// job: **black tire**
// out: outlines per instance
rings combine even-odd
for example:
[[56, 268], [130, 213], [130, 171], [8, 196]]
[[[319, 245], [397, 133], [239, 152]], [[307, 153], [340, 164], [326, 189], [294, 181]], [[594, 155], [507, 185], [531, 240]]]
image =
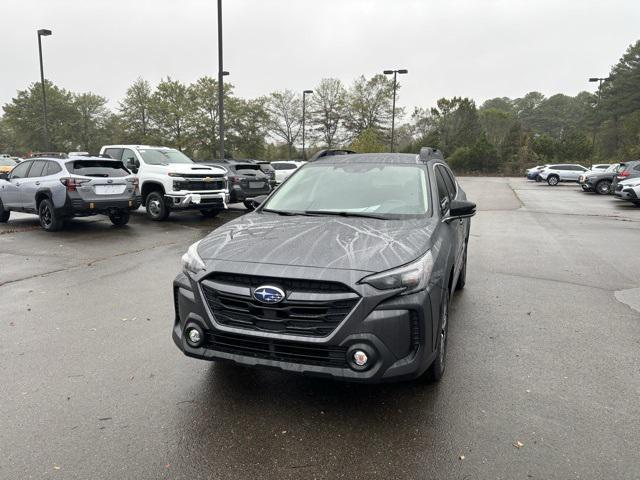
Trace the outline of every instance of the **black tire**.
[[253, 212], [254, 208], [252, 200], [245, 200], [243, 203], [246, 209]]
[[542, 182], [542, 180], [540, 176], [538, 176], [540, 175], [536, 176], [535, 181], [538, 182]]
[[547, 179], [547, 181], [548, 185], [553, 186], [557, 186], [559, 183], [559, 177], [556, 175], [549, 175]]
[[448, 320], [450, 295], [448, 290], [446, 290], [441, 306], [440, 323], [439, 321], [440, 333], [438, 341], [438, 345], [436, 351], [436, 357], [433, 362], [423, 375], [422, 380], [429, 382], [438, 382], [443, 377], [446, 366], [446, 358], [448, 334]]
[[114, 213], [109, 214], [109, 218], [113, 225], [118, 226], [124, 226], [129, 222], [130, 218], [130, 212], [125, 210], [121, 210]]
[[611, 191], [611, 182], [608, 180], [602, 180], [597, 183], [595, 187], [595, 191], [599, 194], [603, 195], [607, 195], [612, 192]]
[[157, 221], [162, 221], [166, 219], [169, 215], [170, 211], [166, 204], [164, 200], [164, 196], [161, 192], [153, 191], [147, 195], [145, 203], [146, 207], [147, 214], [152, 220]]
[[204, 216], [208, 218], [213, 218], [217, 216], [220, 211], [221, 210], [215, 209], [204, 209], [199, 212]]
[[467, 249], [468, 247], [466, 243], [465, 244], [463, 259], [463, 265], [460, 272], [456, 285], [455, 290], [457, 291], [462, 290], [465, 286], [466, 282], [467, 260]]
[[589, 192], [590, 190], [590, 188], [589, 187], [585, 185], [581, 185], [582, 190], [585, 192]]
[[55, 211], [52, 201], [46, 197], [38, 204], [38, 213], [40, 224], [45, 231], [52, 232], [61, 230], [64, 225], [64, 218], [60, 217]]
[[9, 220], [11, 212], [9, 210], [5, 210], [1, 200], [0, 201], [0, 223], [5, 223]]

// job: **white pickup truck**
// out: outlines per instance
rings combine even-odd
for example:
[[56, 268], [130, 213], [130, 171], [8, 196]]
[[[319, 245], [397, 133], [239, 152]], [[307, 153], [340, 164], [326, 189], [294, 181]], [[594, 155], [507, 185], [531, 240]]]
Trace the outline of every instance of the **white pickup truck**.
[[159, 221], [166, 219], [172, 210], [198, 209], [203, 215], [213, 217], [220, 211], [227, 208], [229, 193], [225, 169], [221, 167], [200, 165], [178, 150], [166, 147], [139, 145], [106, 145], [101, 148], [100, 153], [122, 161], [139, 179], [142, 202], [150, 218]]

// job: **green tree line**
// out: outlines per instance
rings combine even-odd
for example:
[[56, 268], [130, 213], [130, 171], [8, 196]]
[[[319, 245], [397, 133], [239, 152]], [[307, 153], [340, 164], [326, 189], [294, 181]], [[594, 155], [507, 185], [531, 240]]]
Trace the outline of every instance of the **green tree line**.
[[[581, 92], [574, 96], [558, 94], [547, 97], [538, 92], [529, 92], [521, 98], [492, 98], [477, 106], [474, 100], [462, 97], [440, 98], [432, 108], [415, 107], [409, 116], [402, 108], [396, 108], [396, 145], [400, 152], [417, 152], [423, 144], [440, 148], [459, 172], [515, 174], [530, 165], [557, 161], [578, 162], [609, 162], [640, 157], [640, 45], [640, 40], [627, 49], [597, 93]], [[213, 159], [218, 155], [218, 86], [215, 78], [203, 77], [189, 85], [167, 77], [154, 86], [140, 77], [129, 87], [116, 108], [109, 108], [104, 97], [91, 93], [74, 93], [46, 81], [50, 149], [57, 151], [84, 150], [95, 153], [101, 145], [111, 143], [161, 144], [178, 148], [197, 159]], [[351, 148], [357, 151], [378, 152], [388, 151], [392, 113], [392, 79], [380, 74], [368, 78], [361, 76], [348, 85], [335, 78], [322, 79], [306, 99], [306, 143], [309, 153], [321, 148]], [[225, 83], [225, 150], [229, 157], [274, 159], [301, 158], [302, 128], [302, 98], [300, 93], [284, 90], [253, 99], [243, 99], [235, 94], [233, 85]], [[42, 91], [40, 83], [33, 83], [4, 106], [0, 126], [0, 151], [23, 155], [30, 151], [43, 150]]]

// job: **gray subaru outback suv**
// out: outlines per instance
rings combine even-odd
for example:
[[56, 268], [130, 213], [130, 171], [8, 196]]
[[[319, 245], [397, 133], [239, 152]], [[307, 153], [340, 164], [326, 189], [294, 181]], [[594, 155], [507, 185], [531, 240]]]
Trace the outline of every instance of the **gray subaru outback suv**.
[[66, 219], [77, 216], [87, 216], [99, 214], [107, 214], [114, 225], [124, 225], [129, 222], [130, 211], [139, 208], [141, 201], [137, 178], [126, 169], [121, 161], [99, 157], [83, 157], [65, 158], [33, 158], [19, 164], [10, 173], [0, 175], [0, 223], [8, 222], [11, 211], [33, 213], [38, 215], [42, 227], [48, 231], [55, 231], [62, 228]]
[[418, 378], [441, 379], [445, 368], [450, 296], [465, 285], [470, 218], [476, 211], [438, 151], [425, 148], [419, 154], [355, 154], [326, 156], [304, 165], [258, 206], [255, 211], [223, 225], [189, 248], [182, 260], [184, 270], [174, 281], [175, 316], [172, 333], [175, 344], [188, 356], [352, 381], [371, 382]]

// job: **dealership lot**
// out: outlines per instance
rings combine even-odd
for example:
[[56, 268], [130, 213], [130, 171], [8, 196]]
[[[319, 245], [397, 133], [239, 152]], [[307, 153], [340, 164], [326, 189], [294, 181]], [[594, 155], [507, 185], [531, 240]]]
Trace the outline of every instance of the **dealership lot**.
[[640, 438], [640, 259], [640, 208], [608, 197], [582, 193], [575, 184], [551, 187], [517, 178], [463, 178], [462, 185], [480, 209], [472, 224], [467, 287], [453, 299], [447, 373], [439, 385], [394, 384], [378, 386], [351, 385], [264, 371], [248, 370], [187, 359], [177, 350], [170, 337], [173, 313], [171, 283], [187, 246], [244, 210], [230, 210], [211, 220], [195, 212], [177, 213], [162, 223], [149, 221], [140, 210], [126, 228], [116, 229], [103, 217], [75, 220], [61, 233], [42, 232], [35, 216], [20, 215], [0, 227], [0, 415], [2, 419], [0, 478], [174, 478], [640, 478], [637, 449]]

